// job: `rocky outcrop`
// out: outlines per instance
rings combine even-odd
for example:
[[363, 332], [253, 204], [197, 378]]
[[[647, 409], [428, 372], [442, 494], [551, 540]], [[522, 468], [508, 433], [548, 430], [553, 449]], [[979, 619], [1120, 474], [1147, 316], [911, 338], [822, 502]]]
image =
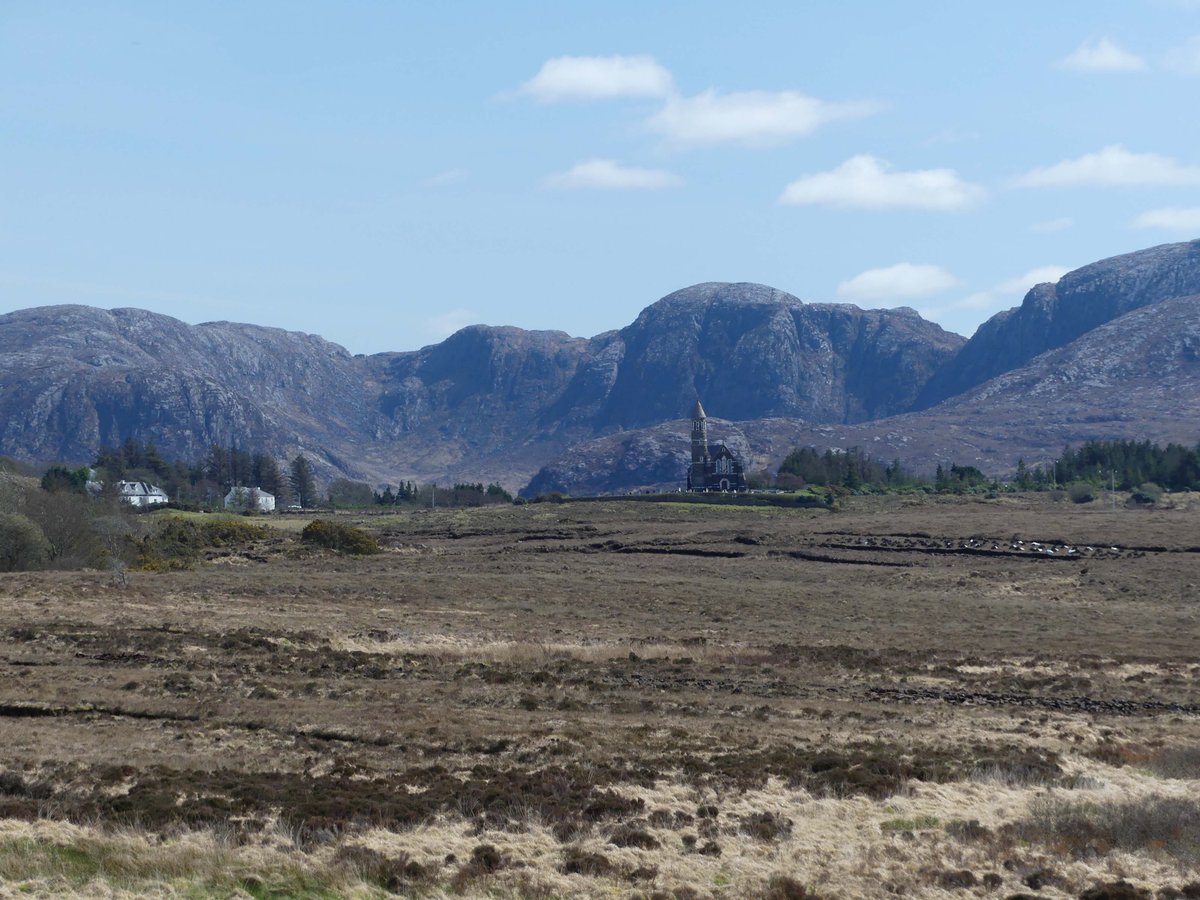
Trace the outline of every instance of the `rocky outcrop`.
[[1200, 240], [1156, 247], [1100, 261], [1064, 275], [1056, 284], [1039, 284], [1029, 291], [1020, 307], [1000, 313], [984, 323], [957, 356], [927, 382], [913, 408], [924, 409], [970, 389], [998, 375], [1020, 367], [1042, 353], [1066, 345], [1082, 335], [1133, 310], [1175, 298], [1200, 293]]
[[[1175, 298], [1133, 310], [1030, 362], [927, 410], [855, 424], [811, 423], [790, 419], [765, 419], [725, 423], [726, 429], [749, 445], [748, 468], [775, 470], [785, 455], [797, 446], [816, 446], [819, 450], [857, 447], [884, 461], [898, 460], [911, 470], [929, 473], [939, 464], [971, 464], [994, 476], [1013, 472], [1019, 458], [1031, 465], [1055, 459], [1065, 445], [1091, 440], [1132, 439], [1194, 446], [1200, 438], [1200, 295]], [[686, 423], [678, 422], [580, 443], [536, 475], [525, 494], [551, 490], [569, 494], [612, 493], [641, 488], [671, 489], [682, 483], [687, 455]], [[647, 474], [667, 471], [673, 462], [676, 475], [654, 481]]]
[[851, 422], [905, 408], [925, 381], [963, 342], [908, 310], [866, 311], [849, 306], [810, 304], [761, 285], [704, 284], [680, 291], [652, 305], [629, 327], [588, 339], [502, 327], [473, 326], [421, 351], [358, 356], [311, 335], [230, 323], [195, 325], [135, 309], [100, 310], [79, 306], [48, 307], [0, 316], [0, 452], [28, 460], [83, 461], [130, 436], [153, 441], [170, 457], [200, 457], [211, 444], [234, 445], [287, 456], [304, 449], [323, 471], [381, 482], [401, 480], [498, 480], [515, 489], [572, 443], [639, 425], [677, 418], [701, 395], [719, 416], [784, 415], [815, 421]]
[[[1022, 454], [1032, 461], [1086, 436], [1195, 440], [1200, 422], [1194, 414], [1196, 301], [1182, 295], [1200, 294], [1200, 242], [1161, 247], [1094, 264], [1030, 292], [1022, 306], [992, 319], [969, 343], [908, 310], [863, 310], [850, 305], [810, 304], [761, 284], [706, 283], [683, 289], [649, 306], [627, 327], [588, 339], [505, 327], [473, 326], [421, 351], [356, 356], [316, 336], [221, 321], [194, 326], [141, 310], [58, 306], [0, 315], [0, 453], [28, 461], [86, 462], [98, 448], [132, 437], [155, 442], [170, 457], [195, 460], [214, 443], [270, 452], [282, 458], [304, 450], [324, 476], [342, 474], [372, 482], [494, 480], [516, 490], [538, 474], [535, 486], [575, 493], [669, 484], [680, 478], [687, 451], [679, 421], [700, 397], [711, 416], [728, 421], [724, 438], [756, 468], [773, 466], [795, 445], [858, 446], [920, 468], [951, 460], [1001, 472]], [[931, 405], [948, 391], [965, 392]]]
[[598, 377], [594, 370], [584, 373], [588, 385], [612, 382], [604, 397], [572, 385], [564, 396], [567, 406], [595, 407], [594, 424], [601, 428], [629, 428], [676, 418], [701, 396], [712, 415], [743, 419], [778, 415], [822, 422], [854, 422], [908, 410], [924, 382], [959, 350], [964, 340], [923, 319], [912, 310], [862, 310], [852, 305], [806, 304], [787, 293], [757, 284], [705, 283], [677, 291], [644, 310], [635, 322], [608, 340], [606, 347], [613, 364]]

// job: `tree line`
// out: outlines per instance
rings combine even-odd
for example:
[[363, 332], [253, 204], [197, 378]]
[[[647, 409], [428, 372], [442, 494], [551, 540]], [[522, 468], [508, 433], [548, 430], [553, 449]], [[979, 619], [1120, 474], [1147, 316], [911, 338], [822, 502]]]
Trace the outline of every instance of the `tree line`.
[[[275, 496], [277, 507], [281, 508], [293, 503], [303, 506], [316, 506], [320, 501], [311, 463], [304, 454], [299, 454], [283, 467], [269, 454], [213, 444], [203, 458], [190, 463], [166, 460], [153, 443], [129, 438], [117, 448], [101, 447], [92, 463], [97, 479], [107, 485], [114, 485], [119, 481], [144, 481], [159, 485], [175, 503], [207, 506], [219, 505], [230, 488], [236, 486], [260, 489]], [[61, 466], [53, 466], [43, 475], [43, 486], [49, 489], [80, 489], [80, 469], [73, 472]]]
[[1058, 458], [1047, 464], [1030, 467], [1021, 459], [1011, 480], [1003, 482], [972, 465], [938, 465], [932, 478], [912, 473], [895, 460], [887, 464], [854, 447], [844, 451], [819, 451], [812, 446], [794, 449], [783, 461], [773, 479], [765, 472], [751, 477], [752, 486], [791, 489], [807, 486], [876, 491], [915, 489], [946, 491], [1019, 489], [1024, 490], [1046, 490], [1081, 485], [1103, 486], [1153, 495], [1155, 488], [1171, 491], [1200, 490], [1200, 444], [1193, 448], [1171, 442], [1164, 447], [1149, 441], [1119, 440], [1092, 440], [1076, 447], [1066, 446]]
[[[333, 479], [323, 493], [318, 490], [312, 464], [303, 453], [282, 466], [269, 454], [213, 444], [203, 458], [191, 463], [167, 460], [152, 443], [130, 438], [116, 448], [101, 447], [92, 464], [96, 479], [111, 487], [120, 481], [144, 481], [160, 486], [177, 506], [219, 507], [230, 487], [246, 486], [248, 498], [256, 488], [274, 495], [279, 510], [293, 504], [302, 507], [365, 508], [373, 506], [475, 506], [512, 502], [513, 496], [497, 483], [459, 482], [450, 487], [417, 484], [409, 480], [377, 490], [367, 483], [346, 478]], [[42, 486], [46, 491], [85, 493], [90, 476], [88, 467], [74, 469], [54, 464], [42, 475]]]
[[1149, 441], [1118, 440], [1108, 441], [1093, 440], [1074, 448], [1067, 446], [1057, 460], [1045, 466], [1028, 467], [1023, 460], [1019, 460], [1014, 483], [1023, 490], [1042, 490], [1077, 482], [1099, 485], [1113, 485], [1122, 490], [1135, 490], [1145, 485], [1153, 485], [1171, 491], [1200, 490], [1200, 445], [1191, 447], [1169, 442], [1164, 448]]
[[874, 458], [856, 446], [844, 451], [827, 450], [822, 453], [812, 446], [794, 449], [783, 461], [774, 478], [774, 486], [784, 489], [793, 489], [809, 485], [850, 490], [898, 490], [909, 489], [962, 490], [984, 486], [992, 480], [974, 466], [938, 465], [933, 479], [915, 474], [902, 466], [898, 460], [887, 463]]

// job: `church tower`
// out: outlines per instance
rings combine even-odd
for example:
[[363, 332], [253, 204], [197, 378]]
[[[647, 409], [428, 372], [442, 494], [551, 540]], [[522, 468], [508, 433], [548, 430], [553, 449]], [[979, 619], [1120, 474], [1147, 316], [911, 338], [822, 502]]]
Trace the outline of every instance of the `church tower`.
[[720, 442], [709, 448], [707, 416], [698, 399], [692, 412], [691, 447], [691, 463], [687, 471], [687, 490], [692, 491], [740, 492], [747, 489], [742, 461], [724, 444]]
[[691, 448], [693, 466], [708, 462], [709, 456], [707, 433], [707, 417], [699, 400], [697, 400], [692, 416]]

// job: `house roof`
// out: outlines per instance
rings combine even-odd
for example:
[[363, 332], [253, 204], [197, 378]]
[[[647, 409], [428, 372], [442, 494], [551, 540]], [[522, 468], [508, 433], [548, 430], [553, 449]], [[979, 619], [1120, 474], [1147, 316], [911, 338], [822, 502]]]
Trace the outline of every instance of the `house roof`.
[[227, 499], [234, 497], [240, 492], [246, 492], [255, 491], [259, 498], [270, 498], [274, 499], [274, 495], [260, 488], [254, 488], [243, 486], [233, 486], [226, 495]]
[[140, 481], [120, 481], [117, 486], [120, 494], [124, 496], [166, 496], [166, 493], [160, 487]]

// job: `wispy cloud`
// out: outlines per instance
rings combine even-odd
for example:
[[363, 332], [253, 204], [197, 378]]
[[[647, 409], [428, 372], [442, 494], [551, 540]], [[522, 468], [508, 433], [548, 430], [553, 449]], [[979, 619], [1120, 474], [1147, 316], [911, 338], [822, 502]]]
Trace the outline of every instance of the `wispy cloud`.
[[1179, 74], [1193, 76], [1200, 75], [1200, 35], [1192, 37], [1181, 45], [1167, 51], [1164, 57], [1164, 63], [1167, 68]]
[[479, 315], [474, 311], [463, 308], [455, 308], [429, 317], [425, 320], [424, 331], [430, 337], [439, 340], [448, 336], [469, 325], [478, 323]]
[[453, 169], [441, 172], [424, 179], [420, 183], [421, 187], [432, 188], [443, 187], [463, 182], [467, 179], [468, 175], [467, 171], [463, 169]]
[[1074, 219], [1070, 217], [1062, 217], [1033, 224], [1030, 226], [1030, 230], [1036, 233], [1052, 233], [1062, 231], [1071, 228], [1074, 224]]
[[554, 190], [587, 189], [620, 189], [653, 190], [675, 187], [683, 184], [683, 179], [668, 171], [624, 166], [613, 160], [603, 159], [592, 159], [577, 164], [568, 171], [547, 176], [542, 182], [543, 187]]
[[724, 143], [737, 143], [749, 145], [773, 145], [810, 134], [823, 125], [841, 119], [862, 117], [876, 111], [876, 105], [869, 103], [833, 103], [792, 91], [771, 92], [759, 91], [725, 93], [709, 90], [691, 97], [669, 96], [664, 107], [649, 119], [648, 127], [675, 145], [706, 145]]
[[778, 199], [781, 204], [796, 205], [822, 204], [838, 207], [870, 209], [897, 209], [901, 208], [945, 211], [961, 209], [979, 201], [986, 195], [983, 189], [964, 180], [952, 168], [892, 172], [889, 163], [869, 155], [860, 155], [851, 158], [833, 170], [805, 176], [789, 184]]
[[1014, 179], [1014, 185], [1020, 187], [1101, 186], [1173, 186], [1200, 185], [1200, 167], [1182, 165], [1172, 158], [1153, 153], [1134, 153], [1119, 145], [1110, 145], [1097, 152], [1031, 171]]
[[1019, 276], [1007, 279], [985, 290], [975, 292], [961, 299], [948, 304], [919, 310], [923, 317], [935, 319], [946, 313], [960, 311], [988, 312], [1013, 304], [1037, 284], [1057, 281], [1071, 269], [1053, 264], [1032, 269]]
[[638, 98], [663, 98], [673, 91], [673, 82], [671, 73], [650, 56], [615, 56], [563, 56], [547, 60], [536, 75], [521, 86], [521, 92], [545, 103], [585, 100], [599, 100], [625, 97]]
[[1142, 213], [1134, 219], [1132, 226], [1143, 229], [1158, 229], [1200, 234], [1200, 208], [1161, 208]]
[[1126, 50], [1107, 37], [1103, 37], [1096, 40], [1085, 41], [1073, 52], [1059, 61], [1058, 65], [1062, 68], [1080, 72], [1134, 72], [1146, 69], [1146, 62], [1140, 57]]
[[855, 302], [883, 302], [933, 296], [960, 284], [960, 280], [941, 266], [903, 262], [892, 266], [868, 270], [838, 285], [837, 294], [840, 299]]

